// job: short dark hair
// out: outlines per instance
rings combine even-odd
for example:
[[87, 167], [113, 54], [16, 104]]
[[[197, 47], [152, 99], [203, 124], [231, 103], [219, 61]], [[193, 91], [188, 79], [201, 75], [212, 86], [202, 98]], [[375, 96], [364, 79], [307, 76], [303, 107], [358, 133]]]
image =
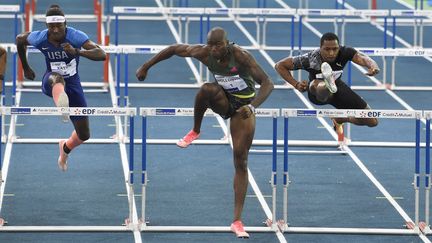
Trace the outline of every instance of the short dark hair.
[[322, 46], [325, 40], [326, 41], [331, 41], [336, 40], [338, 43], [339, 45], [339, 39], [337, 35], [331, 32], [326, 32], [328, 33], [323, 34], [320, 41], [320, 46]]
[[55, 4], [51, 5], [50, 6], [47, 10], [46, 12], [46, 16], [65, 16], [63, 11], [62, 10], [59, 5]]

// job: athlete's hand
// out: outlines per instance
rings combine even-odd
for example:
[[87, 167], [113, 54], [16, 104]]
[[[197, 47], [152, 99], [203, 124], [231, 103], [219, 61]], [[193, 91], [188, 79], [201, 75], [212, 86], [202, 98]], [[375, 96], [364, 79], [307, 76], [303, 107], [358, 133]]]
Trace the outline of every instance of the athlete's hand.
[[35, 74], [33, 70], [29, 67], [24, 69], [24, 74], [25, 78], [29, 79], [30, 80], [34, 80], [35, 78]]
[[78, 53], [77, 49], [73, 47], [70, 43], [62, 43], [61, 45], [66, 52], [71, 55], [76, 56], [78, 55]]
[[307, 81], [303, 80], [305, 81], [298, 82], [296, 83], [295, 88], [296, 89], [301, 92], [303, 92], [307, 91], [308, 87], [308, 85]]
[[145, 80], [145, 79], [147, 75], [148, 69], [146, 65], [145, 64], [143, 65], [139, 68], [138, 68], [136, 72], [136, 76], [139, 81], [141, 81]]
[[245, 106], [242, 106], [238, 109], [236, 111], [240, 116], [242, 119], [246, 119], [255, 114], [253, 112], [251, 109], [248, 105], [243, 105]]
[[380, 69], [376, 67], [371, 67], [373, 68], [369, 68], [367, 73], [365, 73], [365, 75], [372, 76], [373, 76], [379, 73], [380, 71]]

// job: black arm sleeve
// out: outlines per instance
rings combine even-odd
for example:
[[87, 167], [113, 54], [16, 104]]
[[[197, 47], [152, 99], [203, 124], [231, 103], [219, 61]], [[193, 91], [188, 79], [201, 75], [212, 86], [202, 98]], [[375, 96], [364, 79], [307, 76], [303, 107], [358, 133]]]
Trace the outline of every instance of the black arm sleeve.
[[353, 49], [355, 48], [344, 46], [346, 47], [342, 47], [341, 52], [342, 56], [342, 60], [347, 60], [351, 61], [356, 53], [357, 53], [357, 50]]

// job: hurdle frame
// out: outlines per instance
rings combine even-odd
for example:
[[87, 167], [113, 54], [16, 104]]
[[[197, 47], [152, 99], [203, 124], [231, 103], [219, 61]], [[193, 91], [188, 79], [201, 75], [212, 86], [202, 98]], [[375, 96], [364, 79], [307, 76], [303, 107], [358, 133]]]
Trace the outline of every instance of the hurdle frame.
[[[0, 218], [0, 232], [111, 232], [136, 231], [136, 224], [134, 215], [134, 194], [133, 185], [134, 181], [133, 172], [134, 168], [133, 164], [134, 158], [134, 118], [137, 113], [137, 108], [131, 108], [97, 107], [70, 107], [66, 108], [62, 107], [0, 107], [0, 113], [3, 115], [10, 115], [12, 120], [17, 116], [25, 115], [26, 116], [60, 116], [64, 114], [69, 114], [73, 116], [125, 116], [129, 117], [130, 126], [129, 157], [129, 170], [128, 175], [125, 179], [126, 188], [128, 196], [128, 217], [125, 221], [124, 226], [6, 226], [2, 224], [5, 223], [4, 219]], [[5, 185], [3, 179], [3, 160], [0, 153], [0, 214], [2, 209], [3, 194]], [[7, 143], [12, 144], [14, 140], [8, 140]], [[2, 143], [0, 143], [0, 152], [2, 149]], [[0, 124], [4, 120], [0, 118]], [[0, 138], [2, 135], [0, 129]]]
[[[141, 172], [142, 176], [141, 181], [142, 186], [141, 207], [141, 218], [139, 222], [139, 227], [141, 231], [158, 232], [231, 232], [230, 227], [220, 226], [152, 226], [148, 225], [149, 222], [146, 218], [146, 213], [145, 209], [146, 205], [146, 189], [148, 180], [147, 167], [147, 118], [151, 116], [159, 116], [163, 117], [170, 116], [194, 116], [194, 108], [168, 107], [141, 107], [139, 111], [142, 118], [142, 168]], [[273, 232], [277, 233], [279, 229], [278, 229], [276, 221], [276, 201], [277, 169], [277, 156], [276, 152], [277, 130], [277, 119], [280, 115], [280, 109], [256, 109], [256, 117], [271, 117], [273, 126], [273, 143], [272, 147], [273, 151], [272, 158], [272, 169], [270, 181], [272, 189], [272, 219], [266, 219], [266, 223], [267, 227], [245, 227], [245, 230], [252, 232]], [[214, 116], [217, 114], [209, 109], [205, 112], [204, 116]], [[263, 199], [257, 198], [262, 203]], [[192, 144], [196, 144], [195, 140]]]
[[[415, 192], [415, 218], [414, 222], [410, 221], [406, 221], [407, 227], [412, 226], [414, 227], [406, 229], [366, 228], [341, 228], [319, 227], [293, 227], [288, 225], [288, 187], [290, 183], [288, 165], [288, 122], [289, 117], [314, 118], [322, 117], [343, 118], [349, 117], [364, 118], [371, 118], [376, 117], [369, 114], [363, 110], [324, 109], [323, 109], [282, 109], [281, 114], [284, 118], [284, 148], [283, 197], [283, 219], [278, 221], [278, 226], [282, 232], [293, 233], [318, 233], [341, 234], [373, 234], [418, 235], [422, 233], [419, 227], [419, 196], [420, 174], [420, 120], [423, 116], [423, 111], [391, 110], [367, 110], [374, 112], [379, 112], [379, 118], [408, 119], [415, 119], [416, 126], [415, 139], [416, 148], [415, 153], [415, 168], [413, 185]], [[387, 198], [395, 208], [400, 207], [394, 200]]]

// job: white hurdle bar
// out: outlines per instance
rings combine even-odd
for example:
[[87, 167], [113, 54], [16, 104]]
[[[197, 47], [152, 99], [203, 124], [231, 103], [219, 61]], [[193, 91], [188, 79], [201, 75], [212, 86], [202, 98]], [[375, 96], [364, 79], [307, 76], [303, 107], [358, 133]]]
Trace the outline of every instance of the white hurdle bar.
[[[142, 186], [141, 217], [140, 227], [141, 231], [188, 232], [229, 232], [231, 231], [230, 227], [210, 226], [151, 226], [147, 225], [145, 209], [146, 209], [146, 197], [147, 175], [147, 117], [154, 116], [164, 117], [171, 116], [194, 116], [194, 108], [169, 108], [165, 107], [155, 108], [148, 108], [144, 107], [140, 109], [140, 114], [142, 117], [142, 177], [141, 182]], [[276, 224], [276, 188], [277, 156], [276, 152], [277, 124], [277, 117], [280, 116], [280, 109], [256, 109], [256, 117], [269, 117], [273, 119], [273, 138], [272, 171], [271, 175], [272, 193], [272, 219], [267, 219], [266, 222], [268, 227], [245, 227], [246, 230], [252, 232], [275, 232], [279, 229]], [[205, 112], [204, 116], [213, 116], [218, 115], [209, 109]]]
[[[283, 219], [278, 222], [280, 229], [285, 232], [294, 233], [311, 233], [364, 234], [408, 234], [419, 235], [419, 197], [420, 175], [420, 120], [423, 115], [423, 111], [393, 110], [354, 110], [332, 109], [282, 109], [281, 113], [284, 118], [284, 165], [283, 182], [284, 186], [283, 193]], [[413, 229], [393, 229], [377, 228], [373, 229], [369, 228], [331, 228], [309, 227], [292, 227], [288, 225], [288, 187], [290, 183], [289, 179], [288, 160], [288, 120], [293, 117], [308, 118], [328, 117], [329, 118], [345, 118], [349, 117], [362, 118], [373, 118], [378, 116], [379, 118], [400, 119], [415, 119], [416, 128], [415, 141], [416, 146], [415, 155], [415, 169], [413, 185], [415, 192], [415, 224]], [[413, 222], [406, 222], [407, 224]]]
[[[373, 48], [361, 47], [356, 50], [370, 56], [382, 57], [383, 65], [383, 75], [382, 86], [351, 86], [355, 90], [375, 90], [380, 89], [384, 90], [390, 88], [393, 90], [424, 90], [422, 91], [432, 90], [432, 86], [417, 87], [413, 86], [396, 86], [396, 65], [397, 57], [432, 57], [432, 48]], [[168, 46], [166, 45], [109, 45], [100, 47], [107, 53], [122, 55], [126, 56], [130, 54], [156, 54]], [[120, 87], [125, 87], [140, 88], [144, 87], [151, 88], [199, 88], [201, 84], [197, 83], [177, 84], [147, 83], [130, 83], [125, 80], [124, 83], [120, 83], [120, 77], [116, 74], [117, 86]], [[98, 88], [93, 90], [86, 89], [85, 92], [106, 92], [105, 84], [93, 82], [82, 82], [83, 87], [92, 88]], [[23, 86], [28, 88], [20, 88], [17, 90], [26, 91], [40, 91], [41, 81], [23, 81]], [[266, 47], [244, 46], [245, 49], [250, 50], [257, 50], [261, 48], [265, 50], [292, 50], [292, 48], [287, 46], [275, 47]], [[389, 86], [387, 88], [387, 61], [385, 57], [392, 57], [390, 72], [391, 78]], [[6, 44], [5, 47], [12, 53], [16, 54], [16, 46], [13, 44]], [[292, 89], [292, 86], [287, 84], [275, 85], [275, 89]], [[26, 49], [31, 53], [36, 53], [40, 51], [31, 46]], [[302, 51], [308, 51], [316, 49], [318, 47], [302, 47]], [[6, 81], [6, 85], [14, 87], [17, 86], [12, 83]], [[129, 71], [128, 70], [127, 62], [125, 62], [125, 72]], [[348, 82], [351, 83], [351, 77], [348, 77]], [[117, 69], [120, 69], [120, 65], [117, 65]], [[37, 89], [28, 89], [30, 88], [39, 88]]]
[[[303, 50], [307, 49], [302, 46], [301, 23], [303, 18], [310, 22], [318, 21], [317, 17], [323, 17], [321, 22], [325, 20], [333, 22], [336, 34], [338, 31], [338, 24], [342, 21], [342, 26], [341, 43], [344, 44], [345, 28], [345, 23], [352, 21], [360, 21], [365, 22], [376, 21], [376, 18], [384, 18], [384, 47], [386, 47], [387, 39], [387, 18], [393, 18], [394, 25], [397, 18], [409, 17], [414, 18], [412, 22], [417, 26], [417, 21], [420, 17], [422, 27], [426, 18], [431, 22], [432, 10], [402, 10], [362, 9], [358, 10], [344, 9], [307, 9], [261, 8], [196, 8], [174, 7], [154, 8], [156, 7], [114, 6], [113, 11], [117, 23], [121, 13], [127, 19], [139, 18], [131, 15], [148, 15], [152, 17], [157, 17], [161, 15], [165, 15], [170, 19], [178, 17], [180, 37], [183, 29], [181, 23], [188, 25], [191, 19], [199, 20], [202, 29], [203, 16], [207, 16], [207, 21], [210, 21], [210, 16], [233, 16], [238, 20], [240, 15], [253, 16], [250, 20], [255, 22], [257, 30], [256, 39], [259, 46], [251, 46], [252, 49], [271, 50], [277, 50], [282, 49], [291, 51], [291, 55], [296, 49]], [[273, 46], [271, 47], [266, 45], [266, 34], [267, 22], [282, 22], [291, 22], [291, 29], [290, 46]], [[432, 90], [432, 86], [420, 87], [403, 86], [399, 87], [395, 87], [395, 66], [396, 58], [393, 58], [391, 69], [391, 86], [386, 87], [386, 61], [384, 57], [389, 55], [383, 55], [384, 68], [383, 73], [384, 85], [381, 87], [370, 87], [360, 86], [359, 89], [382, 89], [391, 88], [395, 90]], [[299, 22], [299, 28], [298, 47], [295, 46], [294, 30], [294, 22]], [[186, 25], [184, 43], [188, 43], [189, 27]], [[118, 37], [118, 31], [116, 27], [116, 44], [119, 44]], [[202, 68], [200, 64], [200, 77], [202, 77]], [[201, 29], [200, 34], [202, 40], [204, 37]], [[429, 55], [415, 55], [418, 56], [426, 57]], [[393, 44], [395, 41], [393, 35]], [[233, 17], [229, 17], [231, 21]]]
[[[66, 108], [50, 107], [3, 107], [2, 116], [7, 115], [25, 115], [48, 116], [64, 115], [75, 116], [110, 116], [121, 117], [136, 116], [136, 108], [103, 107], [70, 107]], [[124, 130], [124, 134], [128, 134], [128, 123], [126, 119], [123, 128], [119, 128], [119, 123], [115, 122], [115, 134], [112, 135], [112, 138], [91, 138], [84, 143], [98, 144], [115, 143], [122, 142], [127, 144], [127, 135], [120, 136], [119, 133], [120, 129]], [[6, 138], [16, 143], [35, 143], [40, 144], [45, 143], [47, 144], [52, 143], [56, 143], [60, 140], [56, 138], [23, 138], [16, 136], [15, 127], [12, 134], [11, 134]], [[5, 123], [0, 124], [3, 133], [5, 130]]]
[[[134, 165], [133, 161], [134, 155], [134, 117], [137, 113], [137, 108], [124, 108], [102, 107], [0, 107], [0, 111], [1, 115], [20, 116], [59, 116], [63, 115], [78, 116], [125, 116], [129, 117], [130, 126], [129, 151], [129, 171], [127, 180], [128, 188], [129, 217], [126, 221], [126, 227], [100, 226], [94, 227], [96, 226], [14, 226], [12, 227], [0, 225], [0, 231], [62, 231], [126, 231], [131, 230], [130, 226], [138, 222], [133, 222], [133, 201], [134, 195], [133, 190], [134, 176], [133, 178]], [[0, 188], [2, 185], [2, 157], [1, 153], [2, 149], [2, 143], [0, 143]], [[4, 197], [3, 196], [0, 189], [0, 198]], [[0, 117], [1, 126], [3, 122]], [[5, 221], [0, 218], [1, 223]], [[0, 138], [2, 135], [0, 129]]]

